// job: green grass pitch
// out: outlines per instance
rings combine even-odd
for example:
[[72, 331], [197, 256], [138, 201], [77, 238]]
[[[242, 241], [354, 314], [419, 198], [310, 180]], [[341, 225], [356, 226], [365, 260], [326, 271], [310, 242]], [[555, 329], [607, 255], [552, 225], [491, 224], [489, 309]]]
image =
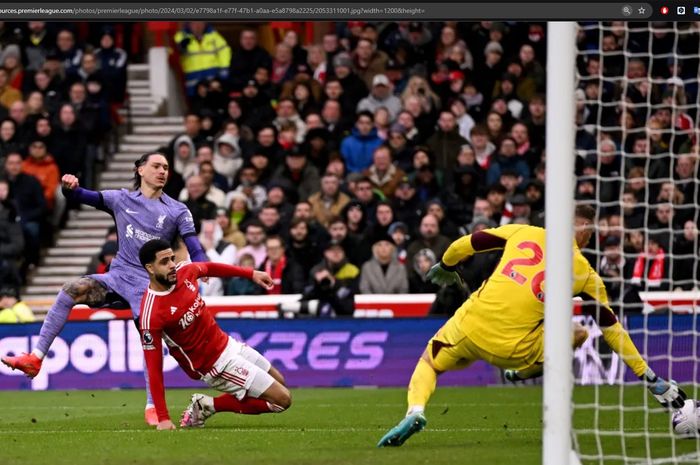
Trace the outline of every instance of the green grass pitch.
[[[375, 445], [379, 438], [404, 415], [405, 389], [293, 389], [294, 405], [284, 414], [249, 416], [222, 413], [211, 419], [203, 429], [159, 432], [144, 425], [142, 413], [144, 393], [138, 390], [112, 391], [0, 392], [0, 465], [63, 464], [188, 464], [206, 465], [211, 464], [379, 464], [383, 465], [444, 464], [541, 464], [541, 388], [536, 386], [472, 388], [438, 388], [427, 410], [428, 425], [425, 431], [415, 436], [400, 448], [377, 449]], [[642, 410], [625, 412], [623, 421], [625, 431], [633, 435], [623, 440], [619, 435], [621, 421], [619, 412], [614, 409], [594, 415], [593, 409], [577, 410], [574, 422], [578, 428], [596, 428], [610, 434], [600, 440], [607, 454], [622, 454], [623, 444], [627, 455], [664, 457], [693, 454], [697, 449], [696, 440], [644, 439], [642, 432], [668, 433], [669, 415], [662, 412], [647, 414]], [[168, 390], [168, 399], [174, 421], [189, 401], [191, 390]], [[628, 407], [642, 406], [646, 392], [641, 386], [627, 386], [622, 397]], [[616, 406], [621, 396], [619, 387], [601, 388], [597, 397], [601, 405]], [[583, 452], [595, 455], [599, 444], [592, 435], [583, 435], [579, 437]], [[576, 388], [577, 403], [585, 403], [597, 400], [593, 388]], [[604, 463], [625, 463], [607, 459]]]

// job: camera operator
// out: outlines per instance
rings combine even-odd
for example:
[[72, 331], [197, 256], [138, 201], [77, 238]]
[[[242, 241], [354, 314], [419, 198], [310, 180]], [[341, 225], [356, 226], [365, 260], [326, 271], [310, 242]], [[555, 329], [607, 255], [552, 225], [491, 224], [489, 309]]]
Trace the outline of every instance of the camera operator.
[[279, 309], [282, 316], [289, 318], [305, 315], [323, 317], [352, 316], [354, 311], [354, 295], [357, 291], [358, 287], [359, 269], [348, 261], [341, 244], [331, 240], [324, 249], [324, 259], [311, 269], [310, 276], [311, 283], [305, 288], [300, 302], [286, 303], [280, 304]]

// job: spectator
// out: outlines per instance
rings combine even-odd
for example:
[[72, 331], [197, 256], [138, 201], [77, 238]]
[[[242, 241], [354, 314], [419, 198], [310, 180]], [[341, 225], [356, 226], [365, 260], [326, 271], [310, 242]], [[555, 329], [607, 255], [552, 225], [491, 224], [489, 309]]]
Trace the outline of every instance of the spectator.
[[[225, 294], [228, 296], [235, 295], [258, 295], [263, 292], [262, 288], [252, 281], [245, 278], [236, 277], [231, 279], [227, 285]], [[255, 261], [252, 255], [248, 254], [244, 254], [239, 259], [239, 266], [243, 267], [254, 268], [255, 266]]]
[[271, 73], [271, 82], [275, 85], [280, 86], [294, 78], [296, 68], [294, 65], [292, 47], [282, 41], [275, 46], [275, 52], [272, 60]]
[[318, 191], [320, 186], [320, 179], [318, 171], [315, 167], [308, 162], [306, 154], [299, 150], [293, 150], [286, 153], [284, 164], [279, 166], [272, 175], [273, 180], [280, 180], [285, 179], [291, 181], [295, 187], [297, 200], [306, 200], [314, 193]]
[[51, 140], [52, 145], [49, 148], [57, 163], [61, 174], [74, 173], [79, 177], [82, 175], [83, 168], [87, 150], [87, 134], [85, 128], [79, 121], [75, 110], [73, 106], [69, 104], [62, 104], [57, 115], [57, 120], [52, 129], [53, 136]]
[[44, 21], [28, 21], [28, 33], [23, 37], [22, 46], [26, 59], [26, 70], [37, 72], [42, 68], [47, 57], [55, 47], [55, 37], [48, 30]]
[[391, 153], [391, 149], [385, 145], [381, 145], [374, 150], [373, 158], [373, 162], [363, 173], [369, 180], [374, 188], [382, 192], [385, 197], [392, 197], [394, 194], [398, 185], [406, 174], [404, 171], [396, 167], [392, 162]]
[[400, 264], [395, 255], [396, 248], [390, 235], [384, 237], [380, 237], [372, 246], [372, 251], [373, 257], [362, 265], [359, 284], [360, 292], [364, 294], [396, 294], [407, 293], [409, 289], [408, 280], [405, 267]]
[[40, 247], [41, 227], [46, 208], [46, 203], [41, 185], [35, 177], [22, 172], [22, 156], [17, 153], [10, 153], [5, 160], [5, 173], [9, 182], [9, 198], [16, 208], [24, 237], [26, 260], [23, 265], [23, 277], [28, 265], [38, 265]]
[[199, 234], [202, 220], [213, 220], [216, 216], [216, 204], [210, 201], [206, 197], [206, 187], [202, 179], [199, 175], [193, 175], [186, 180], [187, 199], [184, 203], [190, 211], [192, 215], [196, 230]]
[[253, 79], [256, 71], [261, 68], [269, 70], [272, 68], [272, 61], [268, 52], [258, 45], [256, 31], [251, 29], [246, 28], [241, 32], [239, 42], [239, 49], [235, 51], [230, 63], [229, 81], [231, 90], [240, 90], [249, 80]]
[[307, 131], [306, 125], [297, 111], [294, 102], [291, 98], [281, 99], [278, 103], [276, 112], [277, 116], [272, 123], [279, 132], [285, 127], [291, 126], [295, 131], [295, 136], [293, 140], [293, 144], [299, 144], [303, 142]]
[[83, 53], [82, 49], [76, 46], [75, 36], [74, 36], [73, 32], [67, 29], [63, 29], [58, 34], [56, 39], [57, 51], [57, 57], [61, 64], [66, 75], [70, 75], [76, 72], [81, 65]]
[[413, 263], [408, 265], [413, 266], [413, 272], [409, 281], [409, 288], [411, 293], [420, 293], [433, 294], [440, 290], [440, 286], [431, 282], [431, 280], [426, 276], [431, 267], [437, 262], [437, 258], [432, 250], [428, 248], [418, 250], [413, 259]]
[[0, 179], [0, 263], [2, 263], [2, 268], [7, 268], [15, 270], [15, 265], [21, 257], [25, 245], [17, 210], [9, 195], [10, 191], [9, 183], [4, 179]]
[[[438, 121], [438, 127], [434, 134], [428, 139], [426, 144], [433, 154], [435, 158], [435, 166], [446, 174], [450, 175], [456, 164], [456, 160], [462, 146], [468, 141], [460, 135], [456, 124], [455, 115], [448, 111], [442, 111]], [[452, 179], [451, 174], [448, 178]]]
[[421, 203], [416, 196], [416, 190], [410, 181], [408, 177], [403, 177], [399, 183], [395, 192], [392, 202], [392, 208], [395, 213], [396, 219], [408, 225], [413, 229], [418, 226], [420, 215], [420, 211]]
[[354, 252], [358, 245], [357, 241], [350, 237], [347, 225], [343, 219], [339, 216], [336, 216], [330, 219], [327, 229], [330, 237], [330, 240], [340, 244], [343, 248], [351, 263], [358, 265], [359, 260], [355, 257]]
[[260, 269], [268, 273], [273, 279], [273, 288], [267, 291], [267, 294], [298, 294], [303, 292], [305, 284], [305, 276], [300, 266], [294, 261], [288, 258], [285, 254], [285, 249], [283, 241], [278, 235], [268, 236], [265, 242], [267, 257]]
[[333, 69], [335, 76], [338, 80], [344, 96], [353, 106], [362, 99], [368, 95], [369, 91], [367, 85], [353, 70], [353, 60], [347, 53], [342, 52], [333, 57]]
[[239, 261], [242, 256], [246, 254], [252, 255], [255, 260], [255, 268], [259, 269], [266, 257], [265, 241], [266, 237], [263, 225], [257, 220], [250, 220], [245, 227], [246, 246], [245, 246], [238, 250], [237, 257]]
[[475, 122], [471, 115], [467, 112], [468, 106], [463, 97], [459, 96], [452, 99], [452, 101], [449, 107], [450, 111], [455, 117], [455, 122], [457, 126], [459, 135], [466, 140], [469, 141], [471, 135], [471, 131], [475, 126]]
[[362, 99], [357, 106], [357, 112], [368, 111], [373, 114], [380, 108], [384, 108], [388, 109], [390, 121], [394, 121], [401, 110], [401, 100], [392, 93], [392, 86], [388, 78], [383, 74], [376, 74], [372, 80], [371, 85], [371, 91], [370, 95]]
[[217, 220], [203, 220], [201, 224], [201, 230], [199, 236], [200, 242], [210, 262], [222, 263], [232, 265], [236, 263], [237, 249], [235, 245], [227, 241], [224, 237], [224, 232]]
[[338, 216], [350, 201], [350, 197], [340, 191], [340, 181], [337, 176], [330, 174], [325, 174], [321, 179], [321, 189], [317, 192], [309, 197], [309, 202], [312, 207], [312, 214], [318, 223], [327, 228], [332, 218]]
[[35, 321], [35, 317], [30, 307], [20, 299], [19, 291], [18, 287], [7, 284], [0, 285], [0, 324], [7, 323], [30, 323]]
[[0, 159], [4, 159], [11, 153], [20, 152], [22, 147], [16, 136], [17, 126], [13, 119], [8, 118], [1, 121], [0, 124]]
[[[422, 249], [427, 248], [431, 250], [435, 257], [441, 257], [449, 245], [451, 241], [440, 233], [438, 218], [431, 214], [425, 214], [421, 220], [417, 238], [410, 244], [407, 250], [407, 263], [412, 264], [415, 255]], [[409, 276], [415, 275], [415, 271], [411, 268], [409, 271]]]
[[490, 164], [487, 174], [487, 183], [490, 185], [498, 181], [504, 171], [511, 171], [517, 173], [518, 186], [523, 186], [529, 180], [530, 170], [526, 162], [522, 158], [517, 155], [515, 140], [509, 137], [505, 137], [501, 143], [499, 153]]
[[226, 41], [212, 26], [202, 21], [191, 21], [180, 31], [176, 33], [174, 39], [179, 48], [182, 68], [185, 75], [187, 96], [193, 96], [198, 82], [215, 78], [227, 79], [231, 60], [231, 50]]
[[288, 245], [286, 249], [287, 256], [301, 266], [304, 276], [308, 276], [312, 267], [317, 264], [321, 257], [320, 251], [317, 244], [313, 239], [311, 235], [311, 229], [308, 222], [304, 218], [294, 217], [290, 223], [288, 235]]
[[672, 277], [674, 290], [692, 290], [697, 280], [698, 272], [696, 261], [696, 254], [698, 250], [698, 231], [697, 224], [691, 220], [687, 220], [684, 225], [683, 231], [675, 234], [673, 249], [674, 256], [673, 261], [673, 270]]
[[481, 168], [487, 171], [493, 158], [492, 155], [495, 153], [496, 149], [495, 145], [489, 140], [488, 131], [484, 126], [476, 125], [471, 131], [470, 141], [475, 153], [476, 160]]
[[176, 139], [174, 145], [175, 153], [173, 167], [173, 171], [181, 176], [184, 181], [192, 175], [198, 173], [198, 164], [197, 164], [195, 148], [194, 144], [189, 136], [183, 134]]
[[651, 233], [647, 234], [645, 250], [638, 256], [635, 262], [630, 282], [643, 290], [652, 291], [659, 291], [670, 289], [669, 261], [666, 256], [667, 244], [667, 237], [665, 233]]
[[213, 165], [216, 172], [224, 176], [228, 181], [229, 185], [232, 184], [237, 173], [243, 164], [242, 152], [239, 143], [239, 137], [225, 133], [216, 140], [213, 161]]
[[360, 112], [357, 117], [355, 126], [351, 134], [343, 139], [341, 145], [340, 150], [349, 173], [360, 172], [371, 165], [373, 153], [378, 146], [382, 144], [382, 140], [378, 136], [376, 130], [373, 126], [374, 119], [372, 114], [368, 112]]
[[2, 54], [0, 57], [0, 67], [4, 68], [8, 73], [8, 79], [9, 85], [22, 92], [25, 75], [21, 60], [21, 54], [20, 47], [16, 44], [9, 44], [2, 50]]
[[438, 199], [434, 199], [426, 203], [425, 208], [426, 213], [434, 216], [439, 221], [439, 229], [441, 233], [449, 238], [455, 238], [459, 236], [457, 225], [448, 217], [444, 204]]
[[381, 50], [377, 49], [376, 45], [372, 39], [364, 37], [359, 39], [355, 48], [353, 56], [353, 61], [355, 73], [363, 80], [367, 87], [373, 86], [375, 77], [383, 74], [386, 70], [387, 63], [390, 58]]
[[311, 270], [310, 278], [312, 282], [305, 290], [302, 299], [307, 302], [308, 309], [311, 314], [323, 317], [352, 316], [354, 309], [354, 295], [357, 291], [359, 272], [358, 268], [347, 261], [343, 248], [338, 244], [331, 242], [325, 247], [323, 260]]
[[[236, 249], [245, 245], [245, 236], [240, 230], [237, 224], [232, 222], [227, 209], [223, 208], [218, 208], [216, 218], [217, 223], [223, 231], [223, 239], [236, 247]], [[245, 209], [245, 202], [243, 201], [242, 203]]]
[[[115, 258], [118, 251], [118, 244], [117, 240], [107, 240], [103, 245], [100, 252], [97, 257], [97, 259], [89, 264], [86, 274], [103, 274], [108, 271], [112, 261]], [[114, 235], [116, 239], [116, 233]]]
[[115, 37], [113, 29], [109, 27], [105, 27], [100, 38], [100, 48], [95, 50], [95, 57], [104, 80], [108, 101], [114, 104], [121, 104], [124, 100], [126, 89], [126, 69], [128, 56], [124, 50], [115, 46]]
[[622, 253], [622, 248], [620, 238], [616, 236], [608, 236], [603, 243], [603, 256], [600, 263], [600, 275], [605, 284], [610, 302], [615, 303], [620, 301], [623, 282], [623, 276], [625, 265], [625, 260]]
[[22, 100], [22, 93], [18, 90], [11, 86], [8, 72], [4, 68], [0, 68], [0, 105], [9, 111], [10, 106], [14, 103]]
[[260, 210], [258, 215], [258, 219], [264, 228], [267, 236], [276, 236], [282, 234], [282, 230], [283, 226], [280, 220], [280, 213], [274, 205], [264, 204]]
[[36, 139], [29, 144], [29, 156], [22, 164], [22, 172], [28, 175], [34, 176], [41, 184], [46, 205], [49, 211], [53, 211], [59, 186], [60, 176], [59, 169], [51, 154], [48, 153], [47, 148], [44, 142]]
[[[226, 204], [226, 194], [214, 184], [215, 173], [212, 162], [204, 161], [198, 165], [198, 173], [205, 187], [206, 191], [205, 198], [220, 208], [224, 208]], [[187, 190], [183, 189], [180, 193], [178, 199], [183, 202], [187, 199]]]

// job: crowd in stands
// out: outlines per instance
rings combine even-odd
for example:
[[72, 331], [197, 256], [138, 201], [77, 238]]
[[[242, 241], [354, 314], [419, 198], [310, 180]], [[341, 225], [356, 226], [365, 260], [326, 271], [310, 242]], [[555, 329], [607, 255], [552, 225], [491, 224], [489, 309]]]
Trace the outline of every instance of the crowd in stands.
[[[546, 25], [536, 23], [369, 23], [354, 21], [336, 24], [318, 43], [301, 46], [297, 32], [289, 30], [270, 52], [258, 45], [256, 30], [245, 30], [230, 44], [210, 24], [191, 22], [176, 34], [190, 105], [183, 132], [164, 148], [175, 168], [166, 190], [187, 203], [196, 219], [208, 225], [200, 238], [212, 260], [252, 264], [271, 273], [280, 285], [270, 292], [304, 292], [337, 283], [362, 293], [436, 292], [453, 309], [491, 273], [500, 253], [481, 254], [462, 264], [468, 290], [436, 288], [425, 276], [452, 240], [463, 234], [508, 223], [544, 225]], [[594, 203], [600, 216], [599, 231], [587, 252], [594, 266], [602, 270], [616, 300], [631, 290], [693, 289], [697, 281], [697, 154], [695, 138], [699, 30], [692, 24], [685, 30], [673, 30], [670, 23], [638, 26], [616, 23], [583, 24], [579, 36], [576, 157], [577, 201]], [[235, 281], [211, 291], [231, 295], [258, 291]]]
[[[343, 313], [346, 296], [356, 293], [438, 293], [438, 310], [451, 311], [491, 273], [500, 256], [497, 251], [477, 255], [461, 265], [467, 288], [437, 288], [425, 276], [453, 240], [464, 234], [511, 223], [544, 226], [545, 130], [546, 25], [541, 23], [381, 22], [331, 23], [319, 43], [302, 45], [296, 31], [289, 29], [271, 51], [260, 46], [257, 29], [245, 29], [235, 38], [226, 38], [211, 23], [186, 22], [172, 39], [181, 61], [188, 104], [183, 131], [163, 148], [172, 168], [165, 192], [186, 203], [194, 216], [202, 244], [211, 260], [256, 267], [270, 273], [277, 284], [269, 293], [300, 293], [309, 299], [332, 300], [336, 313]], [[694, 289], [697, 283], [698, 146], [697, 136], [699, 31], [696, 23], [609, 23], [580, 24], [577, 69], [576, 201], [594, 204], [599, 214], [598, 231], [586, 254], [605, 279], [613, 299], [634, 300], [638, 290]], [[76, 105], [76, 101], [90, 102], [89, 52], [76, 49], [69, 30], [58, 33], [56, 53], [45, 52], [42, 66], [24, 64], [27, 77], [32, 65], [35, 74], [14, 91], [0, 93], [10, 115], [0, 128], [0, 155], [5, 157], [11, 192], [19, 174], [10, 174], [8, 163], [30, 170], [32, 160], [44, 153], [54, 154], [59, 171], [85, 169], [89, 150], [105, 127], [82, 128], [86, 147], [83, 157], [61, 151], [61, 144], [37, 135], [42, 124], [65, 134], [91, 105]], [[244, 281], [211, 279], [203, 291], [211, 296], [261, 293]], [[35, 114], [32, 98], [41, 98], [50, 118], [35, 117], [30, 129], [17, 123], [13, 102], [24, 102], [26, 113]], [[37, 53], [32, 25], [19, 47], [22, 64]], [[98, 49], [92, 55], [101, 75], [120, 72]], [[51, 188], [25, 185], [23, 191], [45, 194], [39, 211], [51, 204]], [[5, 59], [0, 75], [0, 89], [17, 82]], [[109, 103], [117, 94], [103, 79], [100, 91]], [[62, 86], [47, 92], [57, 75], [65, 75]], [[111, 37], [107, 32], [96, 46], [109, 47]], [[111, 257], [115, 246], [108, 243], [101, 256]], [[16, 149], [23, 159], [7, 155]]]
[[54, 23], [33, 21], [26, 23], [0, 22], [0, 280], [5, 290], [13, 290], [19, 299], [19, 288], [25, 281], [28, 270], [38, 264], [41, 246], [51, 243], [53, 234], [66, 218], [65, 211], [71, 207], [60, 192], [60, 177], [67, 172], [79, 176], [81, 185], [95, 189], [96, 166], [110, 153], [108, 145], [112, 129], [119, 123], [117, 111], [125, 101], [127, 53], [116, 44], [125, 37], [107, 23]]

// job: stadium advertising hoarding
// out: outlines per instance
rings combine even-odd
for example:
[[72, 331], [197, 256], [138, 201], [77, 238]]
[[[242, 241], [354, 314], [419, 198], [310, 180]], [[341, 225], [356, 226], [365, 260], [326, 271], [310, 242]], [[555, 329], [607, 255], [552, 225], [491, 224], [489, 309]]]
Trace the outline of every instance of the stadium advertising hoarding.
[[[445, 320], [439, 318], [404, 319], [304, 320], [274, 320], [218, 319], [219, 323], [226, 332], [254, 347], [284, 373], [289, 384], [295, 387], [330, 386], [405, 386], [427, 341]], [[121, 388], [143, 388], [143, 354], [135, 325], [129, 320], [70, 322], [52, 346], [52, 353], [38, 377], [30, 380], [0, 364], [0, 389], [30, 389], [35, 390]], [[690, 315], [658, 316], [635, 315], [627, 318], [626, 323], [634, 341], [659, 375], [672, 378], [680, 382], [692, 382], [698, 379], [698, 317]], [[589, 317], [577, 316], [575, 320], [587, 326], [591, 337], [574, 353], [574, 369], [577, 382], [581, 384], [613, 384], [624, 377], [625, 381], [637, 381], [632, 373], [624, 367], [618, 357], [598, 345], [601, 333]], [[0, 356], [29, 350], [38, 334], [39, 324], [22, 325], [0, 325]], [[480, 361], [467, 370], [446, 374], [440, 378], [440, 385], [486, 385], [500, 383], [500, 371]], [[169, 387], [194, 387], [200, 384], [188, 378], [177, 366], [175, 360], [168, 356], [164, 363], [166, 382]], [[668, 372], [672, 362], [674, 372]]]
[[[290, 386], [405, 386], [427, 341], [442, 324], [444, 319], [423, 319], [290, 320], [248, 320], [219, 319], [219, 323], [226, 332], [254, 347], [283, 372]], [[69, 322], [52, 346], [53, 356], [45, 361], [43, 371], [32, 381], [19, 373], [10, 371], [6, 366], [0, 366], [0, 389], [68, 389], [139, 388], [144, 386], [143, 372], [143, 355], [137, 330], [132, 321]], [[39, 331], [39, 324], [22, 325], [0, 325], [0, 356], [29, 350]], [[470, 370], [447, 374], [440, 382], [444, 385], [483, 385], [497, 383], [500, 378], [499, 371], [480, 361]], [[166, 385], [172, 387], [192, 387], [202, 385], [188, 378], [177, 366], [174, 359], [168, 355], [164, 363]]]

